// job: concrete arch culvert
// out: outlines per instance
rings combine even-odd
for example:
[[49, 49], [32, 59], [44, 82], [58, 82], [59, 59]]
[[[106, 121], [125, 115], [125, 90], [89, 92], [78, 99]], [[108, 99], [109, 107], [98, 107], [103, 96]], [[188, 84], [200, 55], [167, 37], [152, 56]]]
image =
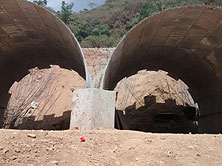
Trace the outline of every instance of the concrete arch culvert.
[[181, 78], [188, 86], [191, 94], [194, 99], [198, 104], [200, 109], [199, 126], [199, 132], [217, 133], [222, 131], [222, 127], [221, 123], [222, 117], [222, 106], [221, 102], [222, 98], [222, 60], [221, 56], [222, 50], [222, 10], [206, 6], [204, 7], [184, 7], [168, 10], [146, 19], [133, 28], [119, 44], [113, 54], [107, 67], [103, 82], [103, 88], [111, 90], [115, 88], [116, 84], [123, 78], [138, 73], [136, 72], [143, 69], [152, 70], [162, 70], [166, 71], [175, 79]]

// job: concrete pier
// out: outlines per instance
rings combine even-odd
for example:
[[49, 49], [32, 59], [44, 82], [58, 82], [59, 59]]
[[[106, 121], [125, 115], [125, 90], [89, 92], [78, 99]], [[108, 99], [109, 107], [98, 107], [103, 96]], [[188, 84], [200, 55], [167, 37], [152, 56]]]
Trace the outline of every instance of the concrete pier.
[[101, 128], [114, 128], [115, 105], [115, 99], [116, 95], [114, 91], [108, 91], [100, 89], [88, 88], [90, 89], [79, 89], [74, 91], [73, 98], [73, 106], [71, 116], [70, 125], [70, 129], [89, 130], [91, 130]]

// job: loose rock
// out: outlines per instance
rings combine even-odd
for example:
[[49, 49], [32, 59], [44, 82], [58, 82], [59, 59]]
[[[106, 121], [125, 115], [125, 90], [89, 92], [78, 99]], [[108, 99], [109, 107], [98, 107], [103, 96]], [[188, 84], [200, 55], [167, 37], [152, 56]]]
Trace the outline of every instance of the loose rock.
[[51, 161], [52, 164], [57, 165], [58, 165], [58, 161]]
[[36, 138], [36, 135], [34, 134], [28, 134], [27, 136], [31, 138]]

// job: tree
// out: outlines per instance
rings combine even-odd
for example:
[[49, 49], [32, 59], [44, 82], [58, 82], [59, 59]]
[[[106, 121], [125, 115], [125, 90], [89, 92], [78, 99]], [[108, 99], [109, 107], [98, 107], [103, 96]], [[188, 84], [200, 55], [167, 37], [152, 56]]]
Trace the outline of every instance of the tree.
[[[162, 10], [162, 5], [161, 0], [160, 1], [156, 0], [158, 1], [152, 2], [148, 1], [146, 2], [141, 5], [139, 14], [134, 18], [132, 19], [131, 24], [130, 26], [132, 27], [139, 23], [139, 22], [145, 18], [150, 16], [154, 14], [156, 12], [160, 10]], [[158, 2], [160, 3], [157, 3]]]
[[109, 35], [109, 29], [108, 25], [102, 24], [103, 25], [100, 24], [98, 25], [97, 25], [93, 28], [92, 33], [92, 35], [100, 36], [105, 35]]
[[34, 0], [33, 2], [40, 6], [44, 7], [47, 6], [47, 0]]
[[67, 3], [64, 1], [62, 1], [61, 11], [58, 11], [57, 14], [60, 19], [66, 24], [68, 24], [70, 20], [70, 16], [72, 15], [72, 10], [74, 6], [74, 3]]
[[69, 27], [74, 33], [79, 42], [83, 41], [82, 40], [90, 35], [92, 31], [92, 27], [90, 26], [88, 22], [73, 22], [73, 24], [70, 24]]

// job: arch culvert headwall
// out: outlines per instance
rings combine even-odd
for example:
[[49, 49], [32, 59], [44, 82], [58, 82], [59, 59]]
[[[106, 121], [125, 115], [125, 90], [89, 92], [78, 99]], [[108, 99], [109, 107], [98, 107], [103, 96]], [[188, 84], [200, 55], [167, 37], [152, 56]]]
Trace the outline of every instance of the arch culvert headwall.
[[[65, 24], [50, 12], [43, 8], [25, 0], [1, 0], [0, 3], [0, 110], [6, 109], [10, 95], [8, 92], [13, 83], [20, 80], [29, 73], [29, 69], [37, 67], [40, 69], [50, 68], [50, 65], [59, 65], [60, 67], [78, 72], [83, 78], [88, 77], [85, 61], [80, 46], [70, 30], [66, 26]], [[1, 118], [2, 120], [3, 111], [1, 111]]]
[[191, 95], [198, 104], [200, 109], [199, 126], [199, 132], [217, 133], [222, 131], [222, 73], [222, 10], [209, 7], [183, 7], [179, 8], [168, 10], [147, 19], [143, 21], [131, 30], [119, 44], [113, 54], [107, 67], [103, 83], [104, 89], [114, 89], [117, 83], [123, 78], [138, 73], [136, 72], [143, 69], [152, 70], [163, 70], [168, 72], [173, 78], [182, 80], [188, 85]]

